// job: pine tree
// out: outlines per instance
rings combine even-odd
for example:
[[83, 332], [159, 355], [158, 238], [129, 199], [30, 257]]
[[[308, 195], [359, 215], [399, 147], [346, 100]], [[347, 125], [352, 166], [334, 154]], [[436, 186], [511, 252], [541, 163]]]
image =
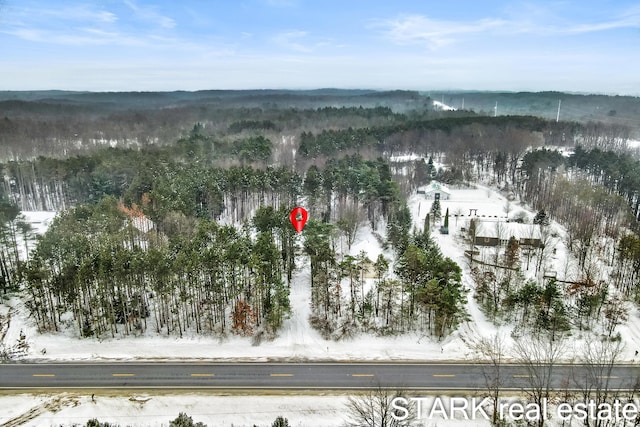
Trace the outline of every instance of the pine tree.
[[116, 425], [108, 423], [109, 422], [101, 422], [97, 419], [94, 418], [87, 421], [86, 426], [87, 427], [116, 427]]
[[287, 418], [281, 417], [283, 416], [278, 416], [274, 422], [273, 421], [272, 427], [290, 427], [290, 425]]
[[93, 336], [94, 334], [90, 320], [87, 318], [85, 318], [82, 331], [82, 336], [87, 338]]
[[430, 156], [427, 163], [427, 169], [429, 176], [430, 179], [434, 177], [435, 175], [435, 170], [432, 156]]
[[532, 223], [537, 224], [543, 226], [547, 226], [551, 223], [544, 209], [541, 209], [535, 216]]
[[446, 210], [444, 222], [444, 228], [447, 229], [448, 229], [449, 225], [449, 209], [447, 208]]
[[434, 225], [438, 222], [439, 222], [442, 216], [440, 202], [437, 198], [433, 203], [430, 210], [430, 214], [432, 218]]
[[201, 422], [194, 423], [193, 419], [185, 413], [181, 412], [177, 418], [169, 423], [169, 427], [207, 427]]

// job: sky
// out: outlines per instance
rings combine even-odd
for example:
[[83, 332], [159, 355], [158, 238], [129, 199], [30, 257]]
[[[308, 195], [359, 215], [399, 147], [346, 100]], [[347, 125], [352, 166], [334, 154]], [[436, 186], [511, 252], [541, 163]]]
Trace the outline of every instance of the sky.
[[153, 90], [357, 88], [370, 89], [543, 91], [548, 90], [595, 93], [640, 95], [640, 1], [561, 1], [395, 0], [163, 0], [0, 0], [0, 90], [30, 90], [149, 91]]

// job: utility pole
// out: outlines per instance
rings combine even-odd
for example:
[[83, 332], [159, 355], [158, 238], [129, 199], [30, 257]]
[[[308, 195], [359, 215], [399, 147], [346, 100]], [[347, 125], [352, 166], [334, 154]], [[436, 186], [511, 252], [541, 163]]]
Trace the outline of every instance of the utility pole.
[[561, 98], [558, 103], [558, 108], [557, 113], [556, 122], [559, 122], [560, 113], [561, 103]]

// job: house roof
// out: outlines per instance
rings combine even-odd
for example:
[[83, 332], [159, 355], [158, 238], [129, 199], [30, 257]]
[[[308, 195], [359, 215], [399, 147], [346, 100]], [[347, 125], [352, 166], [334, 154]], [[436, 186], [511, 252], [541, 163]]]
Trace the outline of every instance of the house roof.
[[451, 194], [451, 191], [445, 186], [437, 182], [433, 182], [429, 184], [429, 185], [421, 187], [420, 189], [426, 193], [433, 193], [437, 192], [442, 193]]
[[512, 236], [519, 240], [522, 239], [541, 239], [540, 228], [538, 225], [530, 224], [523, 224], [517, 223], [478, 221], [478, 232], [476, 233], [476, 237], [483, 238], [499, 238], [502, 240], [507, 240]]

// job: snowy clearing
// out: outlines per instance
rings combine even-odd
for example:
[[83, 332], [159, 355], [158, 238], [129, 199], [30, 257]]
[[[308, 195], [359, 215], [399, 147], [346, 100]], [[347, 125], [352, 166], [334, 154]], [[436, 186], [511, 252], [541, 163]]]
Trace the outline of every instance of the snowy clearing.
[[437, 109], [445, 111], [454, 111], [457, 109], [439, 101], [433, 100], [432, 102], [435, 109]]

